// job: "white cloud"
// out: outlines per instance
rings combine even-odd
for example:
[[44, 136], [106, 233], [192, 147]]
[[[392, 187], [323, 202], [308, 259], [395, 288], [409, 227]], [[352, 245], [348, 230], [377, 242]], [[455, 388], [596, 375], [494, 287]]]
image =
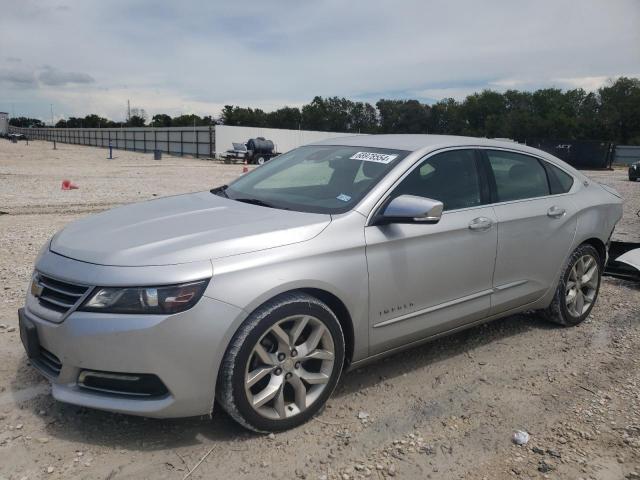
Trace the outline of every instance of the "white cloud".
[[[225, 103], [272, 109], [284, 105], [298, 105], [310, 101], [314, 95], [334, 95], [365, 99], [417, 97], [425, 101], [449, 97], [460, 98], [485, 88], [504, 90], [509, 88], [530, 89], [547, 87], [595, 89], [616, 75], [634, 75], [640, 71], [640, 3], [636, 0], [581, 0], [539, 0], [535, 2], [456, 0], [448, 2], [416, 0], [372, 0], [297, 2], [248, 0], [244, 2], [200, 1], [187, 2], [70, 0], [60, 3], [27, 0], [6, 3], [0, 18], [0, 77], [5, 79], [0, 92], [0, 111], [13, 103], [20, 113], [49, 118], [49, 103], [69, 116], [95, 112], [122, 120], [127, 99], [149, 112], [217, 114]], [[41, 81], [24, 85], [30, 71]], [[45, 75], [42, 65], [50, 65], [53, 77]]]

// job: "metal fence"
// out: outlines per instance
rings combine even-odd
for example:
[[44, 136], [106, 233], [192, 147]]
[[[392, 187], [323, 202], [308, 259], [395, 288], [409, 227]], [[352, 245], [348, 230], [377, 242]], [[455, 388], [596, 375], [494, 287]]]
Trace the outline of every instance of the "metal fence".
[[615, 152], [615, 158], [614, 162], [618, 164], [623, 164], [628, 165], [640, 161], [640, 146], [627, 146], [617, 145]]
[[50, 141], [80, 145], [103, 147], [111, 146], [116, 149], [144, 152], [150, 152], [157, 150], [173, 155], [192, 155], [198, 158], [203, 157], [212, 159], [215, 155], [215, 130], [213, 126], [207, 127], [181, 127], [159, 128], [147, 127], [135, 128], [21, 128], [10, 126], [9, 131], [13, 133], [22, 133], [30, 139]]

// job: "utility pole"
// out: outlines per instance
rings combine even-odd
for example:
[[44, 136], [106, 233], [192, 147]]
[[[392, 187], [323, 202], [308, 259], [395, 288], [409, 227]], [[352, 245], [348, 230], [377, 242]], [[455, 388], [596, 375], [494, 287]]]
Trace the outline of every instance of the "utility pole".
[[127, 123], [130, 122], [131, 114], [130, 106], [130, 102], [131, 101], [127, 100]]
[[54, 105], [50, 104], [51, 112], [51, 126], [53, 127], [54, 125], [54, 121], [53, 106]]

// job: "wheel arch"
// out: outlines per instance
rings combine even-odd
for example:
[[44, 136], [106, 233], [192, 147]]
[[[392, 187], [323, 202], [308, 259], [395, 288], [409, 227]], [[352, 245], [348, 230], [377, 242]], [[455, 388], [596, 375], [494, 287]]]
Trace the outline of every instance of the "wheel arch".
[[339, 297], [325, 290], [314, 288], [302, 288], [297, 290], [308, 294], [316, 298], [326, 304], [331, 309], [338, 319], [343, 332], [345, 343], [345, 367], [349, 366], [353, 358], [354, 346], [355, 341], [354, 336], [354, 330], [352, 318], [346, 306]]
[[590, 245], [594, 247], [598, 253], [603, 266], [606, 262], [607, 253], [607, 249], [605, 243], [600, 239], [596, 237], [592, 237], [587, 239], [580, 243], [580, 245], [586, 244]]
[[[345, 363], [344, 368], [346, 368], [351, 364], [355, 349], [355, 339], [353, 319], [349, 310], [345, 304], [336, 294], [324, 289], [317, 287], [298, 287], [276, 292], [262, 298], [248, 310], [247, 318], [255, 311], [259, 309], [265, 304], [281, 296], [294, 293], [304, 293], [313, 297], [321, 301], [327, 305], [336, 316], [342, 329], [345, 342]], [[242, 326], [239, 324], [236, 331]]]

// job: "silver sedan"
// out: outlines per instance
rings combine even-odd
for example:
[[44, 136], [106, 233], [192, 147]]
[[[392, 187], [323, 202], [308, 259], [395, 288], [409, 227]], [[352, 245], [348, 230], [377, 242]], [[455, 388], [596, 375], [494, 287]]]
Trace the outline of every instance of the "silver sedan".
[[334, 139], [295, 149], [224, 186], [209, 191], [158, 199], [118, 208], [71, 223], [48, 242], [38, 256], [25, 307], [19, 311], [21, 337], [32, 364], [52, 382], [52, 394], [57, 400], [94, 408], [155, 417], [178, 417], [212, 413], [216, 402], [243, 426], [258, 431], [277, 431], [297, 426], [309, 419], [324, 405], [345, 370], [443, 335], [524, 310], [539, 310], [546, 318], [565, 326], [577, 325], [588, 316], [596, 301], [609, 240], [623, 210], [618, 192], [595, 182], [551, 155], [519, 144], [474, 138], [421, 135], [379, 135]]

